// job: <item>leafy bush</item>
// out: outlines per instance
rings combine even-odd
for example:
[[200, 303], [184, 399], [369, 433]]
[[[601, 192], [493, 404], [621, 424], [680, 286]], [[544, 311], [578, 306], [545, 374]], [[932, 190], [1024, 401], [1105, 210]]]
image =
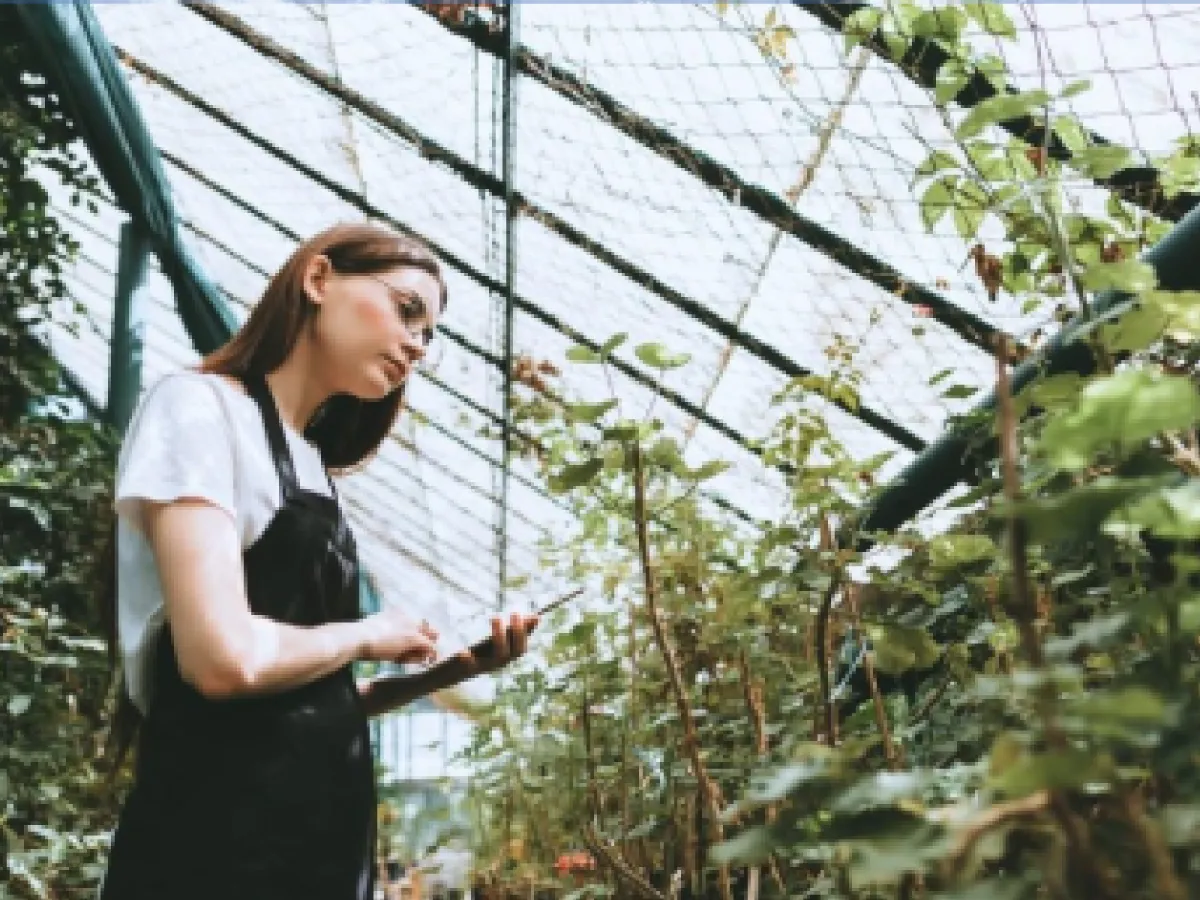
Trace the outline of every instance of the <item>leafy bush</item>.
[[114, 813], [113, 792], [97, 768], [98, 738], [107, 684], [107, 665], [96, 619], [96, 557], [108, 528], [113, 442], [102, 426], [72, 416], [62, 403], [58, 369], [44, 342], [43, 326], [66, 293], [60, 274], [76, 248], [54, 218], [41, 178], [58, 177], [78, 192], [92, 187], [73, 151], [74, 130], [53, 92], [38, 74], [38, 61], [22, 37], [19, 20], [12, 6], [0, 6], [0, 299], [0, 667], [0, 880], [15, 897], [92, 897]]
[[[724, 469], [665, 436], [662, 421], [605, 397], [563, 397], [555, 362], [522, 359], [514, 449], [539, 464], [547, 486], [579, 515], [577, 532], [546, 548], [548, 563], [604, 601], [584, 616], [563, 614], [542, 658], [504, 682], [495, 714], [474, 740], [478, 837], [487, 864], [509, 877], [547, 878], [558, 853], [585, 847], [600, 865], [595, 878], [577, 881], [577, 895], [755, 897], [1183, 898], [1200, 890], [1200, 786], [1195, 765], [1200, 728], [1194, 547], [1200, 535], [1200, 396], [1195, 385], [1200, 293], [1164, 292], [1137, 252], [1163, 235], [1165, 225], [1113, 198], [1102, 216], [1077, 211], [1063, 164], [991, 127], [998, 120], [1030, 113], [1068, 146], [1085, 173], [1103, 178], [1132, 159], [1127, 150], [1092, 145], [1062, 101], [1087, 87], [1001, 95], [964, 113], [946, 105], [972, 73], [1003, 81], [1003, 61], [974, 54], [962, 37], [971, 22], [1002, 38], [1016, 32], [1003, 6], [973, 3], [927, 11], [905, 1], [849, 17], [847, 50], [876, 33], [897, 61], [920, 36], [950, 51], [932, 98], [958, 137], [954, 152], [932, 148], [916, 179], [927, 228], [952, 227], [971, 242], [985, 224], [1003, 228], [1004, 241], [973, 250], [978, 276], [994, 297], [1003, 291], [1033, 308], [1081, 316], [1092, 371], [1038, 378], [1013, 398], [1007, 362], [1034, 347], [997, 346], [997, 411], [959, 422], [982, 443], [999, 436], [998, 459], [982, 466], [954, 529], [931, 538], [911, 525], [895, 534], [864, 535], [857, 526], [883, 460], [855, 460], [831, 432], [823, 410], [858, 397], [855, 341], [844, 335], [830, 348], [828, 373], [796, 380], [777, 396], [778, 422], [759, 450], [787, 503], [779, 519], [750, 524], [703, 494]], [[1183, 141], [1174, 157], [1157, 161], [1167, 191], [1195, 185], [1200, 147]], [[631, 355], [664, 377], [688, 359], [660, 345], [641, 345]], [[576, 347], [568, 364], [600, 366], [625, 347], [619, 334], [598, 351]], [[763, 52], [786, 53], [787, 39], [767, 12]], [[865, 537], [899, 561], [878, 566], [860, 550]], [[1112, 308], [1096, 312], [1094, 290], [1124, 291]]]

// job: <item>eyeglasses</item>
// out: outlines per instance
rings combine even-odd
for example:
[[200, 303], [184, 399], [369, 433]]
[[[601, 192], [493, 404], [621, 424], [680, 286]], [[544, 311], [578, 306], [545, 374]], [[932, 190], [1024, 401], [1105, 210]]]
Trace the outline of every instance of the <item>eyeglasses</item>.
[[436, 334], [435, 329], [428, 322], [428, 308], [424, 299], [414, 292], [402, 290], [374, 275], [363, 273], [363, 276], [377, 282], [388, 290], [388, 294], [401, 318], [403, 325], [416, 342], [424, 349], [428, 350]]
[[445, 347], [445, 341], [434, 340], [437, 330], [429, 324], [428, 307], [424, 299], [414, 292], [399, 289], [377, 276], [367, 273], [360, 273], [365, 277], [375, 281], [386, 288], [405, 328], [424, 352], [417, 364], [419, 370], [433, 372], [438, 369]]

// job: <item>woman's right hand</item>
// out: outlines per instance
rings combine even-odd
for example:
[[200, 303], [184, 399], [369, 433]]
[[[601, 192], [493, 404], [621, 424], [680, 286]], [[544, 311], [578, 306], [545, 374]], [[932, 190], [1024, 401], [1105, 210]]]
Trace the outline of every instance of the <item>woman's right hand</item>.
[[371, 661], [424, 664], [434, 662], [437, 657], [437, 632], [425, 622], [416, 623], [398, 607], [385, 605], [383, 609], [361, 620], [364, 634], [362, 658]]

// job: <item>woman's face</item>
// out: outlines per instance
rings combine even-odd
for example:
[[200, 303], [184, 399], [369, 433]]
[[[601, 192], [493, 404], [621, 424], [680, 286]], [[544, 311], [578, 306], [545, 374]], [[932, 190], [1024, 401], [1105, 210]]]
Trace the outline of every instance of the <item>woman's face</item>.
[[438, 279], [418, 268], [399, 268], [369, 275], [335, 273], [322, 257], [311, 267], [306, 284], [310, 298], [320, 306], [314, 327], [314, 342], [322, 368], [330, 374], [331, 390], [369, 400], [380, 399], [400, 387], [425, 354], [440, 315], [441, 289]]

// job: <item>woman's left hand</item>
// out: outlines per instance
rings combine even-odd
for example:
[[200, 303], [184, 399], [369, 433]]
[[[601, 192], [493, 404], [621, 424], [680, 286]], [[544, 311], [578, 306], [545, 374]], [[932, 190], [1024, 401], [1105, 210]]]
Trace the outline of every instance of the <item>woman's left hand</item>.
[[477, 657], [467, 650], [461, 655], [473, 674], [483, 674], [499, 670], [524, 654], [528, 646], [528, 636], [540, 621], [538, 616], [525, 616], [514, 612], [506, 623], [501, 617], [493, 617], [491, 621], [491, 643], [493, 652], [483, 657]]

